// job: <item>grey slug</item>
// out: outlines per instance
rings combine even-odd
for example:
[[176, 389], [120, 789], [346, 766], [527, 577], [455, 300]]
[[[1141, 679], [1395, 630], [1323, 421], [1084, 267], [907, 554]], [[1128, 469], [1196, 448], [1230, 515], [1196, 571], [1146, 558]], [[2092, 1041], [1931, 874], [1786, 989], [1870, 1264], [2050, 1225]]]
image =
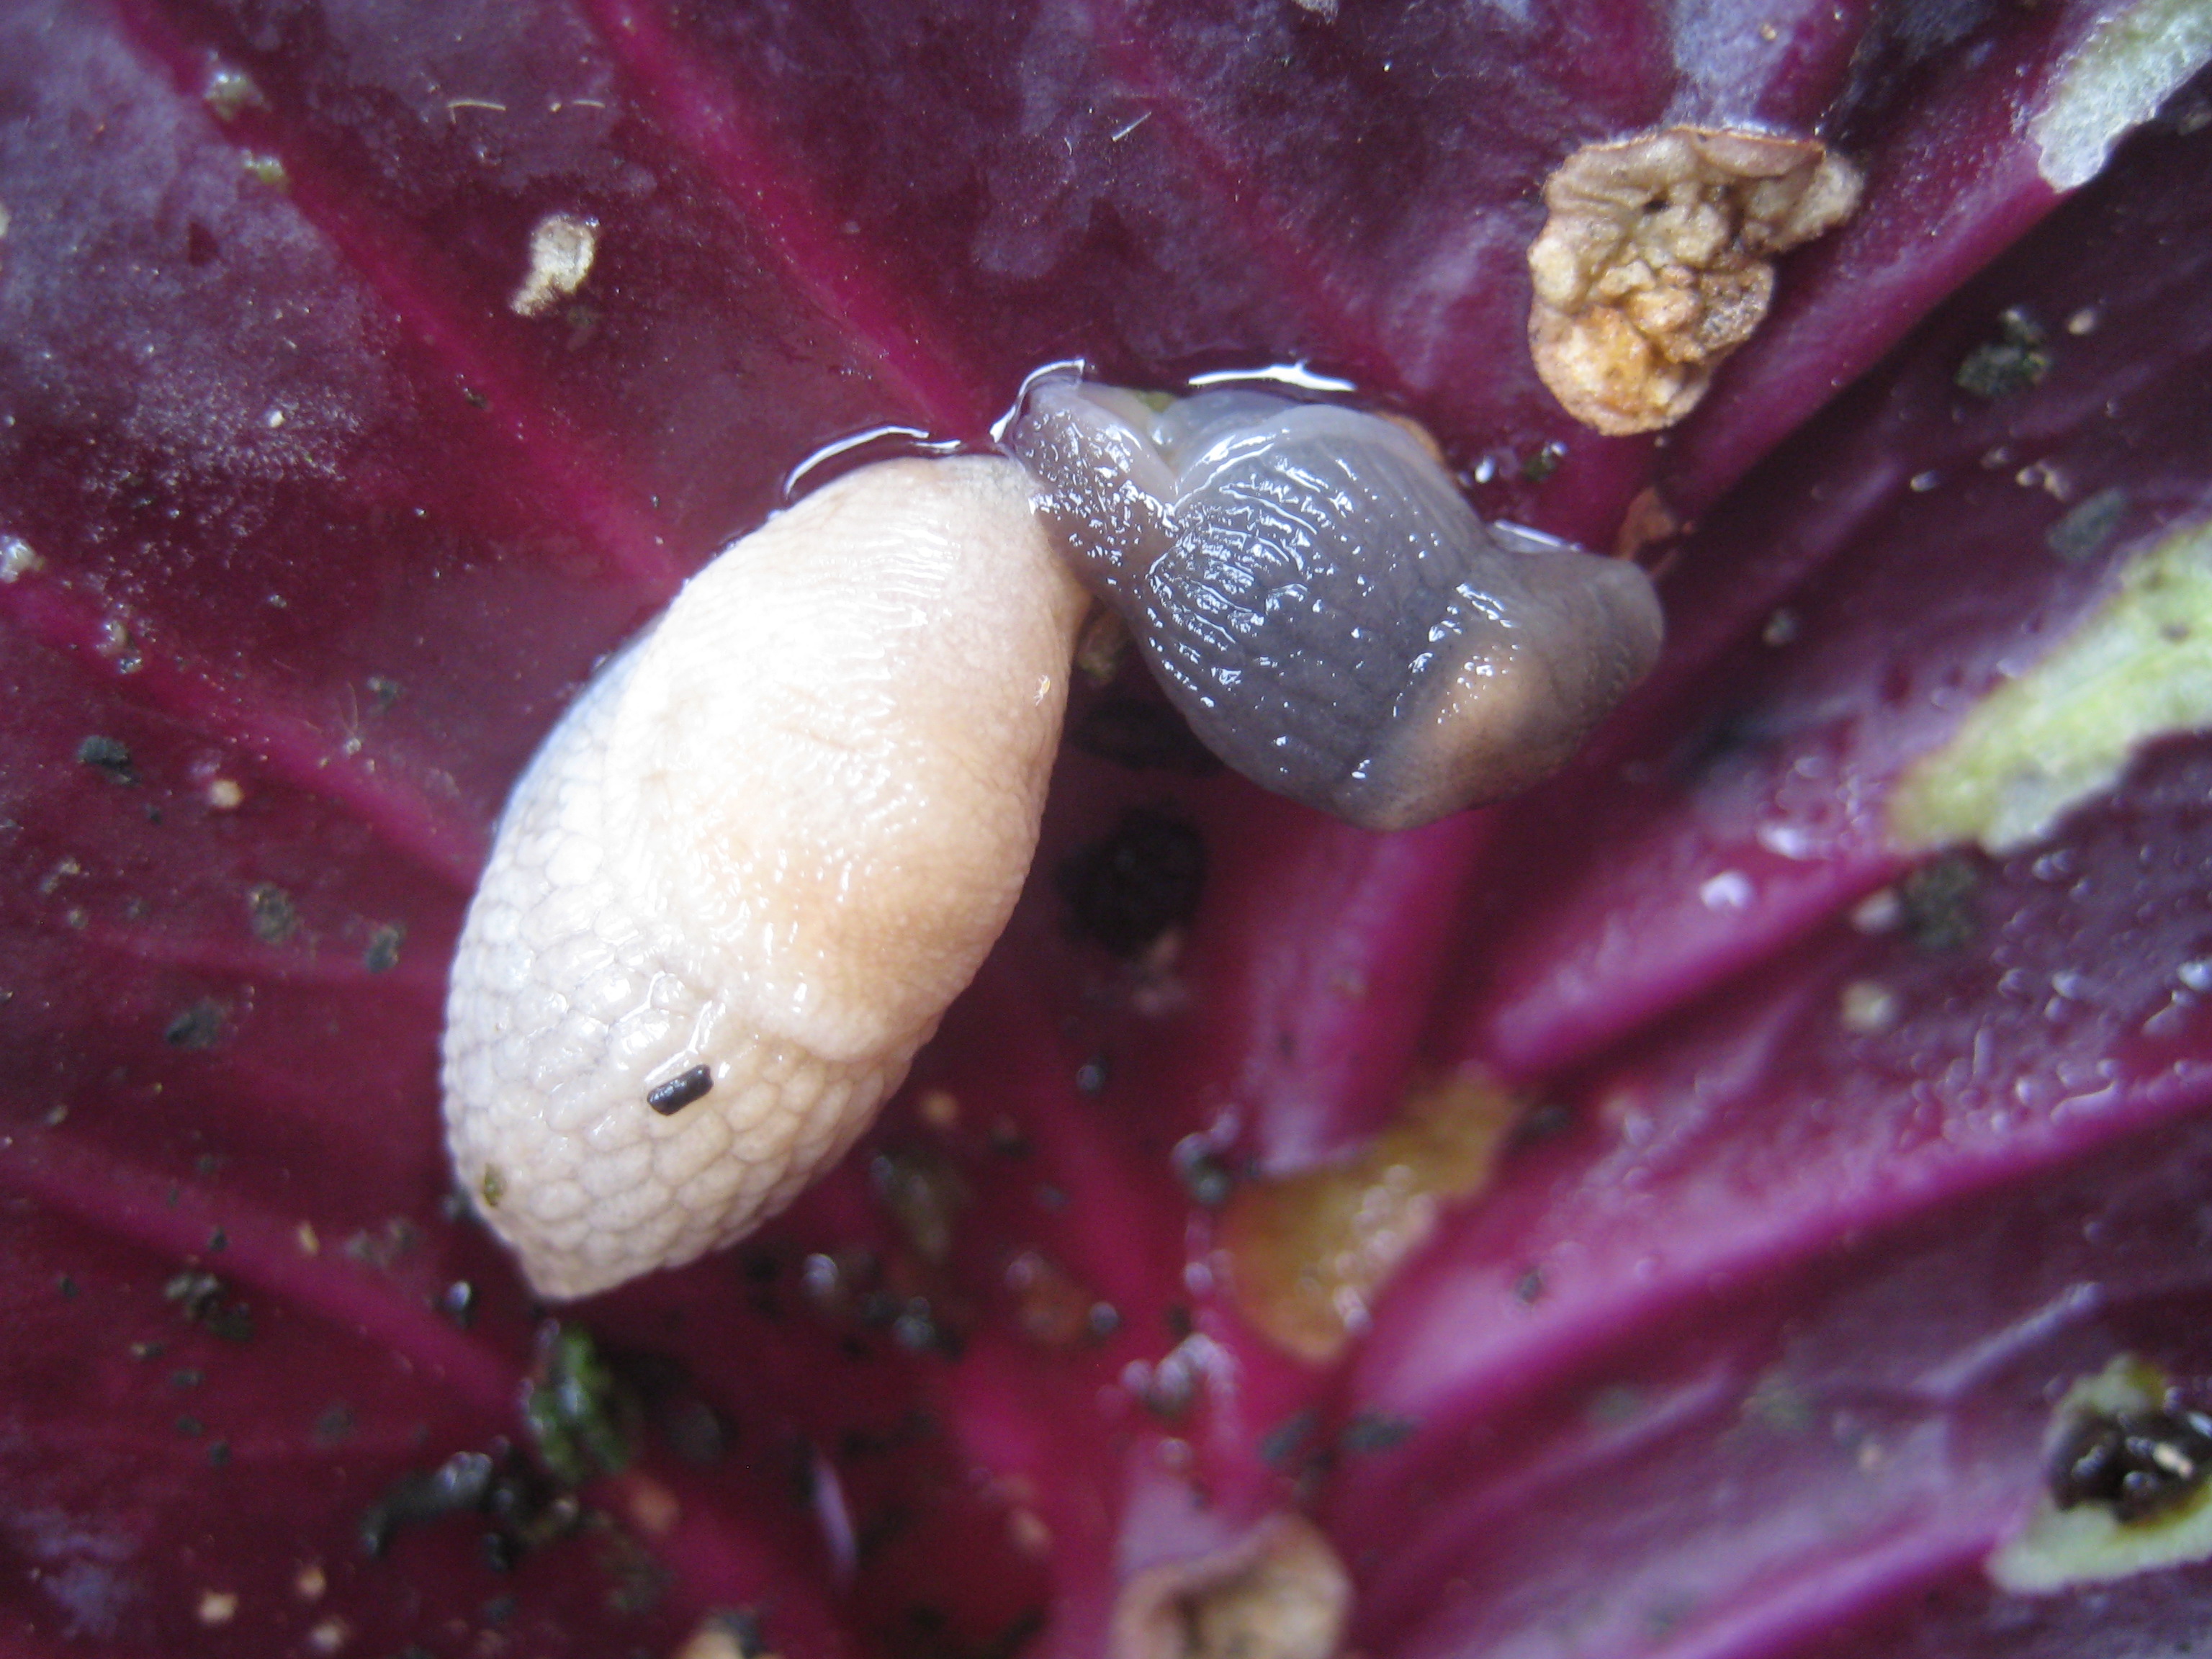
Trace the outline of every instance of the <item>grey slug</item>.
[[1554, 770], [1656, 659], [1664, 628], [1656, 592], [1640, 568], [1478, 519], [1434, 454], [1404, 425], [1355, 410], [1243, 391], [1211, 392], [1159, 405], [1124, 391], [1056, 376], [1034, 382], [1011, 434], [1013, 451], [1041, 481], [1042, 512], [1084, 580], [1120, 615], [1161, 684], [1201, 739], [1229, 764], [1261, 785], [1366, 828], [1399, 830], [1523, 790]]

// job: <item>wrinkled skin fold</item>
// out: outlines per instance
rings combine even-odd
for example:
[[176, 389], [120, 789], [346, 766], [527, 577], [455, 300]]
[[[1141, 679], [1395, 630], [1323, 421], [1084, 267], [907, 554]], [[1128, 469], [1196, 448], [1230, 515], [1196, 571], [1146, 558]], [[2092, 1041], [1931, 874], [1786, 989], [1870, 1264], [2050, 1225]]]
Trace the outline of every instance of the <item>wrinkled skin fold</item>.
[[1658, 600], [1639, 567], [1479, 520], [1414, 429], [1343, 405], [1302, 404], [1252, 390], [1204, 392], [1155, 413], [1134, 394], [1053, 376], [1028, 386], [1008, 442], [1039, 482], [1039, 512], [1071, 567], [1115, 611], [1164, 694], [1206, 748], [1255, 782], [1366, 830], [1403, 830], [1526, 791], [1557, 769], [1657, 659], [1664, 631]]
[[[2212, 745], [2175, 734], [2028, 849], [1903, 851], [1887, 800], [1978, 697], [2094, 607], [2130, 554], [2210, 517], [2212, 143], [2200, 76], [2071, 195], [2045, 182], [2036, 122], [2114, 8], [1428, 8], [665, 6], [635, 0], [445, 7], [25, 2], [0, 15], [0, 1281], [13, 1334], [0, 1382], [0, 1629], [26, 1654], [324, 1651], [673, 1653], [710, 1612], [738, 1608], [781, 1655], [1096, 1655], [1124, 1583], [1303, 1512], [1343, 1561], [1360, 1653], [2052, 1654], [2172, 1649], [2203, 1628], [2212, 1571], [2183, 1565], [2100, 1596], [2002, 1595], [1981, 1562], [2034, 1505], [2051, 1399], [2128, 1352], [2201, 1395], [2212, 1373], [2199, 1213], [2208, 1176]], [[574, 1310], [549, 1334], [497, 1246], [447, 1203], [434, 1060], [446, 962], [501, 799], [585, 677], [825, 442], [886, 425], [977, 443], [1036, 364], [1079, 354], [1119, 385], [1309, 361], [1436, 433], [1481, 514], [1602, 548], [1647, 488], [1690, 530], [1665, 549], [1668, 652], [1597, 748], [1526, 800], [1395, 838], [1364, 836], [1174, 759], [1140, 772], [1081, 746], [1089, 714], [1152, 697], [1135, 677], [1082, 692], [1013, 924], [866, 1141], [755, 1242]], [[1865, 174], [1855, 217], [1781, 263], [1773, 312], [1664, 447], [1578, 430], [1528, 363], [1526, 258], [1545, 174], [1577, 146], [1674, 122], [1816, 132]], [[1294, 1360], [1244, 1321], [1212, 1231], [1220, 1186], [1307, 1167], [1380, 1131], [1416, 1079], [1470, 1066], [1535, 1102], [1484, 1193], [1449, 1208], [1337, 1362]], [[1208, 854], [1196, 908], [1135, 960], [1073, 933], [1052, 872], [1140, 805], [1195, 830]], [[589, 271], [560, 300], [530, 300], [533, 232], [553, 215], [595, 227]], [[2017, 307], [2041, 339], [1990, 396], [1957, 383]], [[2055, 527], [2111, 489], [2101, 532]]]

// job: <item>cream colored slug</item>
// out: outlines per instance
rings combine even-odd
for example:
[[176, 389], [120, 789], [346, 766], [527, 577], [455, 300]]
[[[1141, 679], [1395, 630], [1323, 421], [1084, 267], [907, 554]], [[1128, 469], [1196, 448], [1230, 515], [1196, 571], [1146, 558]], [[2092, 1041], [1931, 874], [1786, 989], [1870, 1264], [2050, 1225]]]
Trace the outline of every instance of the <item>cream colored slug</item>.
[[1012, 436], [1018, 457], [890, 461], [848, 476], [728, 548], [581, 695], [518, 784], [464, 929], [452, 979], [443, 1063], [448, 1143], [462, 1184], [545, 1296], [580, 1297], [728, 1243], [783, 1206], [862, 1132], [1005, 926], [1032, 856], [1087, 581], [1122, 613], [1146, 659], [1200, 735], [1255, 780], [1371, 828], [1406, 827], [1536, 781], [1651, 665], [1662, 630], [1657, 601], [1639, 570], [1477, 520], [1431, 453], [1394, 422], [1250, 393], [1208, 394], [1164, 407], [1060, 378], [1041, 380]]
[[1001, 931], [1029, 866], [1063, 710], [1073, 634], [1086, 602], [1036, 520], [1024, 470], [1007, 459], [892, 461], [847, 476], [734, 544], [693, 579], [656, 625], [612, 661], [572, 708], [516, 787], [465, 924], [453, 974], [443, 1058], [448, 1145], [460, 1180], [543, 1295], [578, 1297], [730, 1243], [785, 1205], [860, 1133]]

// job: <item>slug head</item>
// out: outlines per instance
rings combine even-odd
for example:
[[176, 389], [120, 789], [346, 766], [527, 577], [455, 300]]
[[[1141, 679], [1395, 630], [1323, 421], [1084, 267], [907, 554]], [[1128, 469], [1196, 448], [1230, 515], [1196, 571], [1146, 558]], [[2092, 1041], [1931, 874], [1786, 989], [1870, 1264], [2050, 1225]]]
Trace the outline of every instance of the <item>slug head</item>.
[[1040, 511], [1081, 579], [1119, 613], [1170, 696], [1207, 746], [1261, 785], [1371, 830], [1409, 828], [1524, 789], [1553, 771], [1657, 658], [1664, 626], [1652, 585], [1636, 567], [1480, 520], [1431, 452], [1407, 427], [1372, 414], [1250, 392], [1211, 392], [1158, 405], [1127, 392], [1056, 377], [1034, 384], [1011, 432], [1012, 448], [1041, 481]]

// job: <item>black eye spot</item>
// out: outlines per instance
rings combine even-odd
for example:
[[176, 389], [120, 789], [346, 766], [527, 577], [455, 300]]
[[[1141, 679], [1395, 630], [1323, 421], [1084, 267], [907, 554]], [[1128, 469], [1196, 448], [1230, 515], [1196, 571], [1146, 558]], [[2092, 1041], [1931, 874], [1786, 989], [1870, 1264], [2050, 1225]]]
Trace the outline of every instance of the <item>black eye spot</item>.
[[659, 1115], [670, 1116], [705, 1096], [713, 1087], [712, 1072], [708, 1066], [699, 1064], [651, 1090], [646, 1096], [647, 1104]]
[[2097, 1415], [2081, 1421], [2062, 1445], [2051, 1467], [2050, 1485], [2053, 1500], [2063, 1510], [2093, 1503], [2106, 1505], [2124, 1522], [2142, 1522], [2176, 1508], [2199, 1492], [2212, 1473], [2212, 1418], [2193, 1410], [2170, 1407]]
[[1127, 811], [1110, 835], [1070, 854], [1058, 868], [1057, 886], [1069, 904], [1079, 932], [1120, 956], [1139, 956], [1171, 927], [1188, 924], [1195, 915], [1204, 885], [1206, 861], [1204, 841], [1192, 826], [1161, 812], [1140, 808]]

